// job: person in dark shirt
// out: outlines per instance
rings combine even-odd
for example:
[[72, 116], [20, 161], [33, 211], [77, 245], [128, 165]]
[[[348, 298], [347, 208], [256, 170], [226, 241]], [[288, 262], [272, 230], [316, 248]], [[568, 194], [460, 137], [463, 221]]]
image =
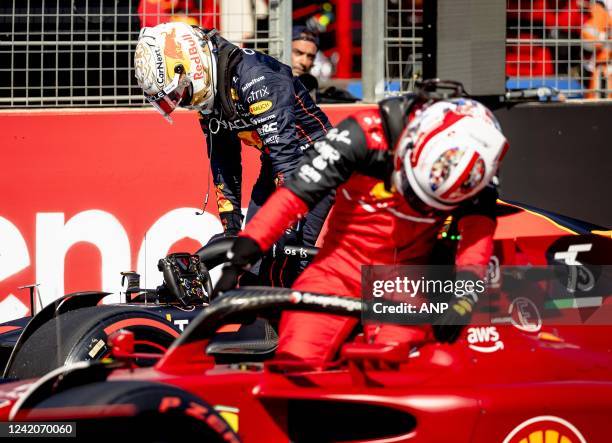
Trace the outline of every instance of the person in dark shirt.
[[[226, 236], [237, 235], [242, 226], [241, 199], [242, 177], [241, 142], [261, 151], [261, 172], [252, 192], [247, 215], [248, 221], [277, 187], [282, 185], [314, 142], [324, 137], [331, 127], [327, 117], [313, 101], [301, 82], [294, 77], [290, 67], [267, 55], [251, 49], [241, 48], [222, 38], [216, 30], [208, 31], [182, 23], [167, 23], [141, 30], [134, 60], [137, 80], [149, 102], [166, 118], [171, 120], [171, 113], [178, 107], [193, 109], [200, 113], [200, 123], [206, 138], [216, 191], [218, 209]], [[292, 234], [293, 240], [308, 246], [314, 245], [332, 202], [328, 196]]]

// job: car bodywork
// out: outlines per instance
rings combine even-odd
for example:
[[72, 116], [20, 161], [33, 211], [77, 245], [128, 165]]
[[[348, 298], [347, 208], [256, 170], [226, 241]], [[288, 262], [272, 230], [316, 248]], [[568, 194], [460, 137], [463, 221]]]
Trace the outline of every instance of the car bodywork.
[[[224, 323], [237, 322], [254, 315], [266, 318], [283, 309], [307, 310], [357, 317], [361, 314], [353, 299], [330, 296], [308, 298], [292, 290], [248, 288], [227, 294], [195, 319], [154, 367], [134, 370], [128, 365], [104, 366], [88, 365], [60, 370], [39, 380], [8, 383], [0, 387], [0, 419], [49, 419], [50, 410], [37, 407], [41, 400], [92, 382], [116, 383], [136, 381], [177, 387], [215, 406], [244, 442], [355, 441], [388, 442], [460, 442], [547, 443], [606, 442], [610, 440], [609, 419], [612, 413], [612, 328], [608, 326], [570, 326], [548, 325], [530, 332], [511, 325], [499, 325], [474, 347], [469, 334], [484, 337], [487, 331], [476, 325], [465, 328], [460, 339], [453, 344], [426, 342], [412, 349], [398, 345], [375, 345], [357, 341], [343, 345], [339, 360], [324, 367], [311, 367], [308, 362], [270, 360], [264, 363], [219, 365], [204, 352], [217, 331]], [[494, 248], [497, 264], [546, 265], [570, 251], [588, 251], [589, 262], [605, 263], [612, 250], [609, 234], [557, 218], [500, 203], [501, 220]], [[160, 411], [170, 404], [163, 396], [150, 407]], [[601, 306], [610, 306], [606, 297]]]

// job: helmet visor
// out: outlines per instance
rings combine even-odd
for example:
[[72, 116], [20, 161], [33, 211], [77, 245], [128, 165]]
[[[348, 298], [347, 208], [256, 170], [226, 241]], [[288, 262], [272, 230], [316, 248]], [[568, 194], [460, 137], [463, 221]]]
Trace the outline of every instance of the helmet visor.
[[170, 115], [180, 103], [188, 86], [188, 82], [185, 81], [186, 76], [184, 72], [180, 72], [175, 75], [173, 81], [162, 90], [155, 94], [151, 95], [145, 94], [145, 97], [149, 103], [153, 105], [162, 116], [172, 124], [172, 120]]

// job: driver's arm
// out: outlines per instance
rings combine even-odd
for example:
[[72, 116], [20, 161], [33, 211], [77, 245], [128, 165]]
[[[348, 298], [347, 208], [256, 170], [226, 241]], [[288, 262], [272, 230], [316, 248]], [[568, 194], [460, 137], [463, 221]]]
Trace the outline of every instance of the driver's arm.
[[[493, 251], [493, 237], [496, 226], [496, 208], [497, 190], [492, 184], [485, 188], [474, 198], [464, 203], [454, 212], [453, 216], [458, 218], [458, 226], [460, 237], [455, 262], [457, 269], [457, 278], [467, 280], [482, 280], [486, 277], [487, 267]], [[446, 311], [436, 322], [433, 326], [433, 333], [438, 341], [453, 343], [459, 336], [464, 326], [468, 323], [475, 305], [478, 301], [478, 294], [474, 293], [454, 298]]]
[[219, 215], [226, 235], [237, 235], [242, 227], [243, 216], [241, 210], [241, 185], [242, 179], [241, 146], [240, 141], [219, 125], [212, 125], [212, 130], [217, 133], [212, 134], [207, 122], [203, 120], [202, 125], [207, 141], [207, 150], [210, 161]]
[[498, 195], [496, 187], [491, 184], [483, 189], [476, 197], [461, 205], [454, 215], [457, 216], [460, 239], [457, 250], [455, 265], [462, 267], [475, 267], [485, 271], [493, 251], [493, 238], [496, 226], [496, 202]]
[[302, 217], [323, 198], [347, 180], [368, 158], [368, 151], [364, 134], [357, 122], [351, 117], [340, 123], [335, 129], [330, 130], [326, 138], [314, 144], [314, 148], [307, 151], [293, 174], [283, 187], [276, 191], [249, 223], [241, 235], [254, 240], [262, 251], [268, 250], [284, 231]]
[[348, 179], [356, 169], [369, 159], [365, 136], [355, 119], [349, 118], [340, 123], [336, 129], [330, 130], [325, 139], [318, 142], [304, 156], [291, 178], [271, 196], [248, 224], [232, 247], [230, 264], [226, 266], [213, 292], [213, 298], [219, 294], [235, 287], [240, 274], [259, 258], [263, 252], [267, 251], [280, 236], [311, 208], [330, 192]]

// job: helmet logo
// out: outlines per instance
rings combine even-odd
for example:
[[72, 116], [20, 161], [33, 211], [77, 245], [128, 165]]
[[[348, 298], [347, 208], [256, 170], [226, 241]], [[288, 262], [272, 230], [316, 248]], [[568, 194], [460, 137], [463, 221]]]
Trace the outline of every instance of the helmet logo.
[[163, 86], [165, 83], [165, 72], [163, 60], [163, 57], [159, 48], [155, 48], [155, 56], [156, 76], [156, 80], [159, 85]]
[[204, 69], [202, 60], [198, 53], [198, 44], [195, 40], [193, 36], [194, 35], [186, 34], [181, 38], [189, 44], [189, 58], [195, 65], [195, 71], [193, 74], [193, 80], [199, 80], [204, 79]]
[[433, 164], [431, 168], [429, 180], [430, 187], [432, 191], [435, 191], [441, 187], [446, 181], [463, 156], [464, 152], [455, 147], [444, 152]]
[[184, 57], [180, 44], [177, 44], [175, 39], [176, 33], [175, 27], [171, 32], [165, 33], [164, 54], [167, 58], [168, 57], [172, 58], [176, 60], [182, 60]]
[[154, 48], [145, 41], [140, 41], [137, 46], [134, 59], [135, 75], [139, 84], [146, 93], [151, 94], [156, 92], [164, 85], [165, 75], [164, 69], [162, 64], [160, 73], [159, 60], [160, 55], [158, 50], [154, 52]]
[[203, 111], [210, 111], [214, 105], [215, 86], [211, 79], [215, 74], [216, 63], [208, 43], [201, 40], [199, 31], [184, 23], [175, 22], [160, 24], [152, 28], [146, 27], [141, 30], [134, 60], [136, 77], [146, 96], [159, 112], [166, 117], [178, 106]]

